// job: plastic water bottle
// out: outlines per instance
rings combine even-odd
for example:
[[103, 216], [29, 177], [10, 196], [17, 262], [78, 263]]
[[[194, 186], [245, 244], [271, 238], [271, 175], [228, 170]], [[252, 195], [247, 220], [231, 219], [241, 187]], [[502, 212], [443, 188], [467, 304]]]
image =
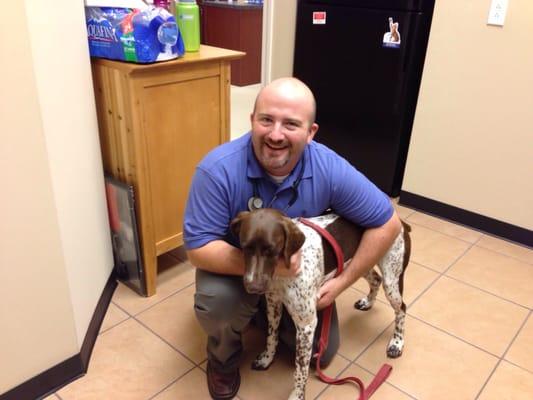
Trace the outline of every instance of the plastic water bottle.
[[176, 4], [176, 17], [180, 31], [184, 41], [186, 52], [195, 52], [199, 50], [200, 46], [200, 24], [199, 9], [195, 0], [180, 0], [180, 2]]

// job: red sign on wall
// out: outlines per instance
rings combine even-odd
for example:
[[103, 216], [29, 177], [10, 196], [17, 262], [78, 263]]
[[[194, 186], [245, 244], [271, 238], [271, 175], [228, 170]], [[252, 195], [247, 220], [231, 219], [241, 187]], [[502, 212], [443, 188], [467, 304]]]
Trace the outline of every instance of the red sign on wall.
[[326, 22], [326, 12], [322, 11], [318, 12], [319, 11], [315, 11], [314, 13], [313, 11], [313, 24], [325, 24]]

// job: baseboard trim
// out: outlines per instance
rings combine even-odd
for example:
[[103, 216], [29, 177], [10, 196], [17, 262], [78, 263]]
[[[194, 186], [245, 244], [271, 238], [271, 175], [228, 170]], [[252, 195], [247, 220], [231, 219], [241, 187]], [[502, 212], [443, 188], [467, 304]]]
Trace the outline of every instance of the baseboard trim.
[[399, 199], [399, 204], [425, 212], [439, 217], [444, 218], [481, 231], [533, 248], [533, 231], [466, 210], [402, 190]]
[[0, 395], [0, 400], [33, 400], [43, 398], [53, 393], [62, 387], [82, 376], [87, 372], [89, 362], [102, 322], [104, 318], [113, 294], [117, 286], [117, 282], [114, 270], [107, 281], [96, 307], [87, 330], [82, 346], [79, 353], [45, 371], [3, 394]]

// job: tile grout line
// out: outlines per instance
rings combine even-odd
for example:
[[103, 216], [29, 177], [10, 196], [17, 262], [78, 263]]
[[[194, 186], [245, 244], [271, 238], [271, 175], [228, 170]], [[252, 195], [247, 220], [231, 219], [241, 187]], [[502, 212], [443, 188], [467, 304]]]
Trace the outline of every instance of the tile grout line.
[[485, 246], [478, 244], [475, 245], [478, 246], [478, 247], [496, 254], [510, 258], [514, 260], [528, 265], [533, 267], [533, 263], [525, 261], [520, 258], [516, 257], [512, 255], [506, 254], [502, 252]]
[[133, 317], [133, 315], [131, 314], [125, 309], [117, 303], [116, 304], [113, 300], [112, 303], [122, 311], [128, 315], [128, 317]]
[[154, 398], [163, 392], [168, 388], [188, 374], [196, 368], [198, 367], [196, 365], [191, 368], [179, 376], [170, 383], [154, 394], [146, 399], [149, 400], [150, 400]]
[[505, 362], [510, 364], [519, 369], [529, 373], [533, 375], [533, 371], [528, 369], [513, 362], [506, 359], [502, 359], [502, 361], [506, 361]]
[[[335, 378], [337, 378], [347, 370], [348, 370], [351, 365], [351, 362], [348, 358], [348, 363], [340, 372], [335, 375]], [[314, 398], [314, 400], [317, 400], [331, 385], [326, 384], [326, 386], [321, 390], [318, 393]], [[321, 383], [322, 381], [318, 378]], [[344, 356], [342, 357], [345, 359], [346, 359]], [[339, 353], [336, 354], [340, 355]]]
[[113, 301], [112, 302], [123, 311], [132, 317], [135, 317], [149, 310], [164, 301], [195, 284], [194, 280], [193, 282], [188, 284], [185, 286], [170, 293], [153, 304], [142, 310], [135, 313], [131, 313], [126, 310], [123, 306], [121, 306]]
[[410, 221], [406, 219], [406, 222], [410, 224], [410, 225], [414, 225], [431, 231], [446, 236], [446, 237], [455, 239], [462, 242], [470, 244], [474, 244], [478, 242], [481, 238], [483, 234], [484, 233], [477, 231], [482, 235], [473, 242], [466, 240], [448, 233], [446, 233], [442, 231], [419, 223]]
[[132, 316], [128, 315], [128, 317], [121, 321], [109, 327], [104, 330], [100, 331], [97, 336], [99, 336], [124, 323], [130, 319], [133, 318]]
[[470, 246], [466, 248], [463, 252], [452, 261], [448, 267], [441, 271], [434, 271], [438, 273], [438, 276], [411, 302], [410, 307], [414, 305], [428, 290], [434, 286], [437, 281], [441, 279], [441, 277], [446, 276], [447, 276], [446, 273], [474, 246], [474, 243], [470, 243]]
[[[316, 400], [318, 400], [320, 397], [331, 385], [326, 384], [326, 386], [321, 390], [318, 393], [313, 399]], [[335, 377], [336, 378], [341, 374], [348, 369], [351, 364], [349, 362], [348, 365], [338, 373]], [[322, 382], [320, 379], [318, 380], [321, 382]]]
[[414, 315], [407, 314], [412, 318], [430, 327], [435, 329], [444, 334], [448, 336], [458, 340], [463, 343], [475, 348], [495, 358], [500, 359], [500, 356], [491, 352], [456, 335], [426, 321]]
[[491, 292], [483, 288], [479, 287], [455, 277], [447, 275], [444, 275], [444, 277], [455, 281], [465, 285], [473, 289], [476, 289], [484, 293], [492, 296], [498, 299], [512, 304], [521, 308], [523, 308], [529, 311], [531, 310], [529, 307], [503, 297], [497, 294]]
[[504, 359], [512, 346], [528, 321], [531, 316], [533, 311], [530, 309], [528, 314], [525, 318], [520, 327], [510, 342], [509, 346], [506, 349], [503, 354], [501, 358]]
[[501, 358], [499, 358], [495, 365], [483, 384], [475, 397], [475, 400], [477, 400], [481, 395], [490, 381], [501, 363], [503, 359]]
[[[410, 398], [414, 400], [417, 400], [417, 398], [403, 389], [387, 381], [383, 382], [386, 383], [404, 394]], [[352, 365], [357, 367], [369, 373], [370, 375], [375, 376], [376, 374], [372, 372], [372, 371], [365, 367], [360, 364], [356, 363], [357, 362], [353, 360]]]
[[175, 295], [185, 290], [194, 285], [196, 285], [195, 284], [194, 280], [193, 282], [181, 288], [174, 291], [160, 300], [144, 309], [140, 311], [133, 315], [131, 316], [135, 317], [153, 308], [157, 305]]
[[[500, 237], [491, 235], [482, 231], [473, 230], [481, 234], [479, 238], [472, 242], [462, 239], [458, 237], [441, 231], [422, 224], [410, 221], [406, 218], [406, 222], [429, 230], [433, 232], [441, 234], [447, 237], [455, 239], [465, 243], [468, 243], [493, 252], [503, 256], [505, 256], [524, 263], [529, 265], [533, 265], [532, 263], [523, 260], [515, 256], [511, 255], [505, 253], [483, 245], [478, 244], [484, 236], [490, 237], [499, 240], [503, 241], [508, 244], [512, 245], [532, 251], [528, 246], [514, 242], [506, 240]], [[474, 230], [471, 228], [465, 227], [465, 229]]]
[[[407, 392], [403, 389], [391, 383], [386, 381], [386, 383], [398, 390], [409, 397], [414, 400], [417, 400], [417, 398], [409, 393]], [[355, 363], [355, 360], [353, 364], [353, 365], [358, 367], [364, 370], [374, 376], [376, 375], [371, 371], [365, 367], [364, 367], [360, 364]]]
[[141, 321], [134, 317], [132, 317], [132, 319], [139, 323], [142, 326], [157, 337], [157, 338], [161, 340], [170, 347], [189, 361], [196, 367], [197, 365], [199, 368], [199, 364], [198, 364], [166, 340]]
[[350, 364], [352, 364], [356, 362], [370, 347], [376, 343], [381, 336], [382, 335], [389, 329], [389, 327], [393, 326], [395, 322], [395, 320], [393, 320], [393, 321], [386, 325], [383, 330], [379, 332], [374, 339], [355, 356], [350, 362]]

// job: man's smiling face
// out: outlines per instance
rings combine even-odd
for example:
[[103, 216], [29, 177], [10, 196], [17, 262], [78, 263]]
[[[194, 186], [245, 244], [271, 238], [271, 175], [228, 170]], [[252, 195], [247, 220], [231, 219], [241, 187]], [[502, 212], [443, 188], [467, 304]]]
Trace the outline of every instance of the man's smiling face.
[[265, 170], [272, 175], [279, 176], [288, 175], [298, 162], [306, 146], [313, 138], [319, 126], [313, 122], [314, 116], [314, 101], [303, 85], [292, 80], [281, 80], [281, 83], [275, 83], [263, 89], [257, 99], [254, 110], [251, 116], [253, 149], [256, 157]]

